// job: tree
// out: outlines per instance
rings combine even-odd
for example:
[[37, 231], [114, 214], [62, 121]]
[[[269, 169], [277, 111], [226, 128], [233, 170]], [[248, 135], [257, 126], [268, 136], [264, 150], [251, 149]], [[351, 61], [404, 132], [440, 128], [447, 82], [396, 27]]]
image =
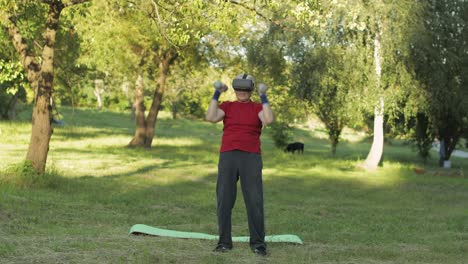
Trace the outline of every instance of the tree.
[[405, 42], [415, 19], [414, 13], [419, 12], [421, 3], [416, 1], [346, 0], [338, 1], [317, 1], [299, 4], [294, 13], [303, 28], [307, 29], [315, 27], [328, 36], [328, 40], [320, 39], [321, 43], [315, 43], [319, 45], [327, 45], [336, 41], [344, 46], [352, 46], [359, 50], [358, 54], [365, 54], [361, 57], [364, 64], [372, 67], [362, 67], [367, 70], [363, 72], [367, 84], [363, 86], [359, 85], [352, 87], [357, 94], [366, 94], [366, 101], [359, 101], [359, 108], [367, 110], [372, 106], [374, 115], [373, 143], [366, 160], [359, 166], [366, 169], [375, 169], [378, 165], [383, 152], [384, 134], [383, 136], [384, 114], [393, 111], [386, 106], [393, 108], [399, 104], [393, 102], [403, 98], [402, 94], [407, 93], [407, 87], [401, 84], [408, 79], [406, 69], [399, 64], [392, 64], [399, 59], [397, 58], [408, 54]]
[[354, 39], [357, 32], [362, 31], [362, 26], [345, 26], [346, 14], [343, 9], [337, 8], [330, 12], [329, 7], [317, 3], [316, 5], [299, 5], [294, 14], [300, 25], [299, 30], [289, 34], [293, 40], [289, 46], [289, 55], [292, 61], [291, 79], [294, 80], [292, 89], [297, 99], [308, 102], [314, 112], [324, 124], [328, 132], [332, 155], [336, 153], [336, 149], [340, 139], [341, 132], [346, 125], [351, 125], [351, 120], [355, 124], [361, 119], [362, 103], [358, 90], [366, 86], [369, 79], [366, 75], [369, 71], [368, 66], [363, 62], [366, 57], [365, 49]]
[[[6, 18], [1, 21], [3, 28], [7, 30], [19, 58], [25, 71], [29, 83], [34, 92], [34, 104], [32, 116], [32, 129], [31, 138], [26, 158], [32, 165], [35, 170], [40, 174], [44, 174], [48, 153], [50, 140], [52, 133], [52, 120], [50, 99], [53, 91], [54, 71], [54, 53], [56, 42], [56, 36], [59, 25], [60, 14], [67, 7], [85, 2], [88, 0], [55, 0], [29, 1], [25, 0], [12, 2], [3, 0], [0, 2], [2, 17]], [[40, 29], [41, 35], [35, 33], [35, 29]]]
[[[57, 44], [55, 50], [55, 56], [61, 60], [54, 60], [54, 70], [55, 74], [54, 79], [54, 85], [53, 102], [57, 105], [66, 105], [74, 107], [76, 106], [85, 105], [82, 86], [85, 86], [89, 69], [83, 64], [79, 62], [82, 43], [82, 38], [76, 29], [73, 20], [76, 12], [72, 9], [65, 9], [61, 15], [60, 29], [57, 34]], [[86, 16], [87, 9], [79, 9], [80, 17], [84, 19]]]
[[8, 36], [6, 31], [0, 30], [0, 45], [3, 49], [0, 49], [0, 119], [8, 119], [10, 120], [15, 119], [18, 109], [17, 109], [20, 102], [26, 102], [26, 97], [27, 81], [21, 63], [11, 54], [15, 54], [14, 48]]
[[464, 1], [429, 1], [426, 5], [420, 21], [418, 30], [413, 35], [411, 47], [411, 57], [408, 64], [414, 71], [414, 75], [421, 84], [423, 89], [422, 94], [422, 102], [419, 110], [429, 118], [430, 125], [440, 143], [440, 166], [449, 159], [463, 133], [468, 112], [468, 84], [467, 80], [468, 70], [468, 25], [468, 3]]
[[434, 134], [430, 125], [429, 117], [423, 113], [418, 113], [415, 118], [414, 131], [411, 133], [412, 139], [415, 143], [418, 149], [418, 152], [421, 158], [426, 162], [430, 155], [430, 150], [432, 149], [434, 138]]
[[336, 149], [339, 142], [341, 133], [345, 126], [349, 125], [353, 115], [353, 105], [352, 95], [350, 94], [352, 85], [358, 83], [355, 64], [353, 62], [354, 50], [351, 48], [337, 46], [333, 47], [315, 47], [305, 52], [300, 60], [296, 61], [292, 71], [293, 80], [296, 80], [294, 88], [297, 97], [310, 103], [313, 110], [324, 124], [328, 132], [332, 155], [336, 153]]
[[83, 59], [88, 68], [93, 68], [106, 73], [106, 79], [113, 79], [121, 82], [125, 79], [138, 79], [137, 92], [138, 96], [147, 96], [147, 87], [153, 87], [149, 106], [145, 105], [146, 100], [139, 99], [136, 115], [144, 118], [136, 118], [136, 129], [133, 138], [129, 143], [129, 147], [139, 147], [150, 148], [154, 137], [158, 116], [173, 69], [178, 65], [195, 65], [191, 67], [222, 67], [220, 57], [232, 55], [223, 50], [223, 55], [219, 57], [215, 46], [220, 45], [226, 40], [236, 39], [240, 31], [244, 30], [241, 26], [249, 19], [240, 19], [250, 16], [252, 12], [238, 12], [239, 8], [245, 8], [249, 6], [233, 1], [229, 2], [223, 1], [136, 1], [96, 0], [91, 10], [92, 22], [87, 25], [81, 25], [82, 35], [86, 35], [83, 46], [87, 48]]
[[384, 136], [384, 115], [398, 111], [398, 101], [405, 100], [405, 96], [411, 88], [408, 82], [408, 73], [405, 67], [402, 67], [401, 57], [409, 53], [406, 43], [407, 37], [412, 27], [411, 26], [414, 22], [414, 14], [419, 12], [419, 3], [411, 1], [386, 2], [377, 0], [374, 1], [362, 1], [359, 7], [359, 12], [352, 14], [357, 16], [356, 22], [363, 26], [362, 35], [365, 41], [363, 47], [372, 53], [372, 62], [374, 69], [373, 83], [369, 83], [369, 87], [372, 95], [370, 98], [374, 101], [374, 119], [373, 140], [371, 148], [366, 159], [359, 167], [369, 170], [376, 169], [381, 160], [383, 152]]
[[277, 148], [284, 149], [291, 139], [291, 125], [297, 121], [305, 120], [310, 112], [310, 108], [304, 100], [299, 99], [294, 96], [292, 87], [296, 84], [290, 74], [291, 66], [291, 54], [289, 50], [295, 41], [291, 41], [291, 32], [295, 32], [294, 26], [295, 21], [289, 18], [289, 11], [295, 5], [290, 1], [266, 1], [256, 5], [254, 0], [252, 6], [245, 8], [256, 15], [256, 19], [251, 24], [247, 24], [250, 30], [244, 33], [241, 39], [241, 47], [245, 49], [246, 53], [246, 61], [242, 63], [244, 68], [248, 69], [248, 72], [254, 75], [257, 83], [262, 82], [269, 86], [268, 94], [271, 106], [275, 114], [275, 122], [269, 126], [270, 132], [274, 143]]
[[201, 64], [193, 65], [188, 61], [180, 61], [175, 64], [171, 71], [171, 75], [168, 79], [166, 93], [165, 91], [164, 107], [172, 112], [173, 118], [175, 119], [179, 116], [191, 118], [198, 118], [203, 119], [205, 115], [209, 102], [207, 99], [212, 96], [213, 88], [213, 80], [223, 79], [219, 77], [223, 74], [216, 69], [208, 66], [204, 67], [199, 67]]

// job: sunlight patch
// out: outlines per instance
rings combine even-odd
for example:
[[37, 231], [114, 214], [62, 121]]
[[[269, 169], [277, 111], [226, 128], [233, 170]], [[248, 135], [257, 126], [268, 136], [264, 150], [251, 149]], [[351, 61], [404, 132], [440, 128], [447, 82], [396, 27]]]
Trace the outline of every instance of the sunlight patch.
[[341, 134], [341, 138], [346, 141], [356, 143], [354, 142], [359, 142], [365, 139], [366, 137], [366, 133], [364, 132], [358, 131], [345, 127], [342, 132]]
[[131, 141], [131, 137], [122, 135], [123, 136], [117, 136], [109, 137], [108, 135], [104, 135], [101, 137], [84, 138], [73, 140], [62, 141], [56, 140], [52, 140], [50, 145], [51, 149], [57, 149], [63, 146], [66, 146], [66, 148], [74, 148], [79, 149], [88, 148], [92, 148], [109, 147], [118, 148], [121, 146], [126, 146]]
[[21, 145], [5, 144], [1, 144], [0, 149], [0, 160], [2, 161], [0, 164], [0, 169], [3, 169], [8, 167], [9, 165], [19, 163], [23, 161], [24, 161], [28, 149], [28, 145]]
[[59, 171], [66, 172], [66, 175], [72, 177], [80, 177], [87, 176], [100, 177], [126, 175], [131, 175], [141, 173], [147, 170], [152, 170], [164, 163], [168, 162], [167, 160], [155, 158], [150, 160], [146, 159], [122, 159], [122, 157], [117, 155], [106, 155], [104, 159], [103, 155], [98, 157], [97, 155], [95, 159], [76, 159], [76, 157], [66, 156], [61, 156], [57, 159], [53, 158], [50, 159], [51, 165], [58, 169]]
[[162, 168], [156, 169], [148, 173], [149, 174], [138, 176], [142, 178], [149, 179], [160, 184], [171, 184], [185, 182], [201, 182], [210, 183], [208, 182], [216, 183], [216, 171], [210, 167], [208, 168], [203, 165], [191, 164], [186, 164], [175, 169], [171, 167], [167, 168]]
[[[398, 163], [394, 163], [386, 162], [385, 167], [377, 169], [379, 171], [370, 172], [358, 170], [352, 167], [326, 166], [316, 166], [309, 168], [288, 168], [279, 170], [274, 168], [263, 169], [263, 174], [264, 180], [273, 181], [277, 178], [286, 177], [307, 180], [307, 178], [328, 179], [358, 182], [361, 184], [375, 187], [392, 186], [401, 182], [401, 176], [403, 173], [404, 168]], [[388, 175], [384, 177], [381, 175]]]
[[184, 137], [180, 137], [178, 138], [155, 138], [154, 143], [154, 145], [159, 146], [193, 146], [202, 145], [203, 141], [202, 140], [197, 138]]

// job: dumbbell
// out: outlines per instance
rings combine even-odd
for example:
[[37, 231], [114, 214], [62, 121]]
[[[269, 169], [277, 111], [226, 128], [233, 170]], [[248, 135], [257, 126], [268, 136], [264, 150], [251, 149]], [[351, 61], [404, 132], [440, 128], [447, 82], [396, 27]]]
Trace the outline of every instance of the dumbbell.
[[216, 81], [215, 81], [213, 85], [215, 89], [221, 91], [219, 92], [223, 92], [227, 90], [228, 89], [227, 85], [218, 80]]
[[258, 90], [260, 94], [265, 94], [267, 90], [268, 89], [266, 85], [262, 83], [259, 83], [258, 86]]

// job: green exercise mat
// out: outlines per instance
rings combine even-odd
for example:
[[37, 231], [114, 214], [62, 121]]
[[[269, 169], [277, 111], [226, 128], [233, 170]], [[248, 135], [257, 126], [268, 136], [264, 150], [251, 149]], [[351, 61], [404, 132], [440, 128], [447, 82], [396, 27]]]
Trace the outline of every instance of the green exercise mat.
[[[132, 226], [129, 233], [132, 234], [141, 234], [158, 236], [180, 238], [185, 238], [202, 239], [215, 240], [219, 239], [217, 235], [212, 235], [203, 233], [193, 232], [187, 232], [163, 229], [142, 224], [136, 224]], [[303, 244], [303, 242], [298, 236], [289, 234], [284, 234], [280, 235], [273, 235], [265, 236], [265, 242], [279, 242], [299, 244]], [[238, 237], [232, 237], [233, 242], [249, 242], [249, 236], [240, 236]]]

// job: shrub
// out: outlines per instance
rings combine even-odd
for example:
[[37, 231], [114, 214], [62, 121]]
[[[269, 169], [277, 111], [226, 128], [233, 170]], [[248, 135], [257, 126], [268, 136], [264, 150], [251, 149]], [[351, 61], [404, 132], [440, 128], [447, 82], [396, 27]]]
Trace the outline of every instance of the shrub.
[[276, 122], [272, 124], [271, 123], [270, 128], [271, 128], [270, 133], [274, 142], [274, 143], [277, 148], [284, 149], [287, 145], [288, 143], [291, 139], [291, 132], [292, 128], [286, 123], [280, 122]]

